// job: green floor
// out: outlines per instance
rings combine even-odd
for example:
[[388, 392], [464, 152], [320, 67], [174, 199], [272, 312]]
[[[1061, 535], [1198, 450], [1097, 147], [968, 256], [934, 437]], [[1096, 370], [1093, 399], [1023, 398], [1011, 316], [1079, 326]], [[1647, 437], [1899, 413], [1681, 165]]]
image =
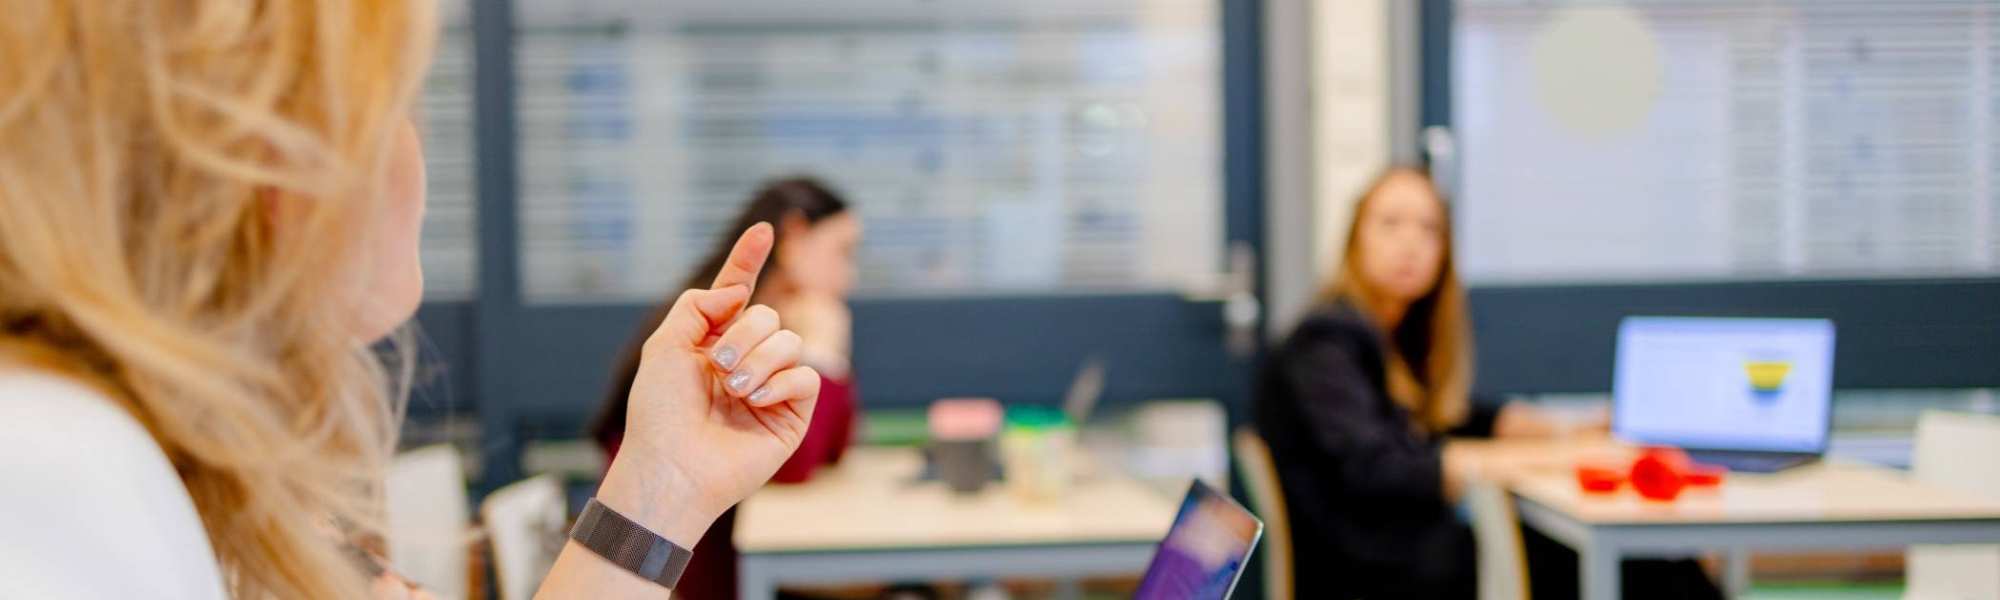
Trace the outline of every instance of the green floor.
[[1831, 582], [1827, 583], [1791, 583], [1753, 584], [1750, 592], [1745, 596], [1745, 600], [1897, 600], [1901, 598], [1903, 589], [1899, 583], [1867, 583]]

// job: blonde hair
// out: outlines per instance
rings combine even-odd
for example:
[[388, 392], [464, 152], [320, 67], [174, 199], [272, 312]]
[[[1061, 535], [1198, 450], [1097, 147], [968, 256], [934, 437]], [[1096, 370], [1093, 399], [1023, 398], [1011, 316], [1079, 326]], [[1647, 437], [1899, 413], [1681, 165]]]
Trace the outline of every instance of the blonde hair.
[[192, 496], [231, 590], [237, 598], [365, 596], [367, 579], [343, 548], [348, 535], [368, 533], [380, 521], [380, 483], [401, 416], [402, 392], [390, 386], [393, 367], [354, 334], [355, 281], [367, 276], [371, 213], [383, 209], [383, 178], [394, 133], [407, 117], [435, 36], [431, 2], [382, 0], [258, 1], [0, 0], [0, 161], [0, 360], [64, 370], [110, 391], [157, 439]]
[[[1379, 176], [1357, 201], [1348, 231], [1340, 269], [1319, 293], [1321, 302], [1349, 302], [1371, 318], [1379, 316], [1382, 296], [1360, 272], [1359, 234], [1363, 219], [1385, 186], [1398, 177], [1414, 177], [1422, 181], [1443, 208], [1443, 250], [1437, 283], [1408, 309], [1396, 331], [1383, 331], [1387, 358], [1387, 382], [1392, 398], [1410, 412], [1419, 427], [1432, 433], [1444, 432], [1464, 421], [1470, 409], [1469, 395], [1473, 369], [1473, 344], [1465, 292], [1456, 274], [1450, 212], [1434, 182], [1423, 170], [1411, 167], [1392, 167]], [[1403, 339], [1406, 334], [1414, 335], [1424, 347], [1416, 349], [1424, 353], [1420, 378], [1403, 355]]]

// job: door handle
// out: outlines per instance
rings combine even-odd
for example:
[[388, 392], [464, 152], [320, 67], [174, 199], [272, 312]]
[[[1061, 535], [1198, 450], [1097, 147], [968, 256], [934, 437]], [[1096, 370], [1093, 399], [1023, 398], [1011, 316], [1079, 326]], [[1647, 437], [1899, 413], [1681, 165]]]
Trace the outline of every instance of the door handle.
[[1185, 290], [1183, 296], [1188, 302], [1215, 303], [1220, 307], [1224, 329], [1224, 345], [1232, 356], [1240, 358], [1253, 356], [1257, 349], [1258, 334], [1264, 310], [1256, 288], [1257, 253], [1248, 242], [1239, 240], [1230, 243], [1227, 263], [1223, 271], [1206, 278], [1204, 283], [1196, 283]]
[[1226, 294], [1222, 307], [1226, 332], [1225, 346], [1233, 357], [1245, 358], [1255, 355], [1263, 308], [1256, 291], [1256, 252], [1248, 242], [1238, 240], [1231, 243], [1228, 269], [1224, 274]]

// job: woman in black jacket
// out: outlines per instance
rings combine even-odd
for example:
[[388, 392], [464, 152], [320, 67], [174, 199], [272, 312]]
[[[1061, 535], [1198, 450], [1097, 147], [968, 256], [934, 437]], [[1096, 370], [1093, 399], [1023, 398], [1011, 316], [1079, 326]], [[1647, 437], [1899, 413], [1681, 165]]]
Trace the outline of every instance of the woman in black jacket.
[[[1560, 435], [1565, 428], [1526, 405], [1474, 403], [1469, 398], [1472, 376], [1472, 343], [1464, 290], [1454, 272], [1448, 209], [1427, 175], [1417, 169], [1397, 168], [1380, 177], [1356, 205], [1339, 272], [1321, 294], [1320, 305], [1274, 353], [1263, 374], [1255, 418], [1274, 455], [1294, 531], [1296, 590], [1301, 598], [1474, 598], [1474, 547], [1469, 530], [1454, 510], [1465, 468], [1441, 450], [1447, 437]], [[1538, 599], [1575, 597], [1575, 555], [1530, 532], [1531, 579]], [[1641, 580], [1663, 580], [1670, 597], [1714, 597], [1714, 588], [1691, 562], [1674, 569], [1687, 576], [1656, 577], [1634, 572]]]

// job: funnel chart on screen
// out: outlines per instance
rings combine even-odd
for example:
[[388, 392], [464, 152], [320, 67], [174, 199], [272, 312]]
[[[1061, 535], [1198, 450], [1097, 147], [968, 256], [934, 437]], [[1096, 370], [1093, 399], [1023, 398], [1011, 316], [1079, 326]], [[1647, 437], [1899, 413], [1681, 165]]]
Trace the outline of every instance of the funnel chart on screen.
[[1618, 396], [1616, 419], [1622, 434], [1637, 441], [1669, 442], [1692, 447], [1757, 448], [1775, 450], [1810, 450], [1818, 447], [1826, 433], [1832, 366], [1832, 324], [1817, 321], [1707, 320], [1698, 322], [1667, 319], [1641, 319], [1627, 325], [1620, 335], [1618, 365], [1614, 387]]

